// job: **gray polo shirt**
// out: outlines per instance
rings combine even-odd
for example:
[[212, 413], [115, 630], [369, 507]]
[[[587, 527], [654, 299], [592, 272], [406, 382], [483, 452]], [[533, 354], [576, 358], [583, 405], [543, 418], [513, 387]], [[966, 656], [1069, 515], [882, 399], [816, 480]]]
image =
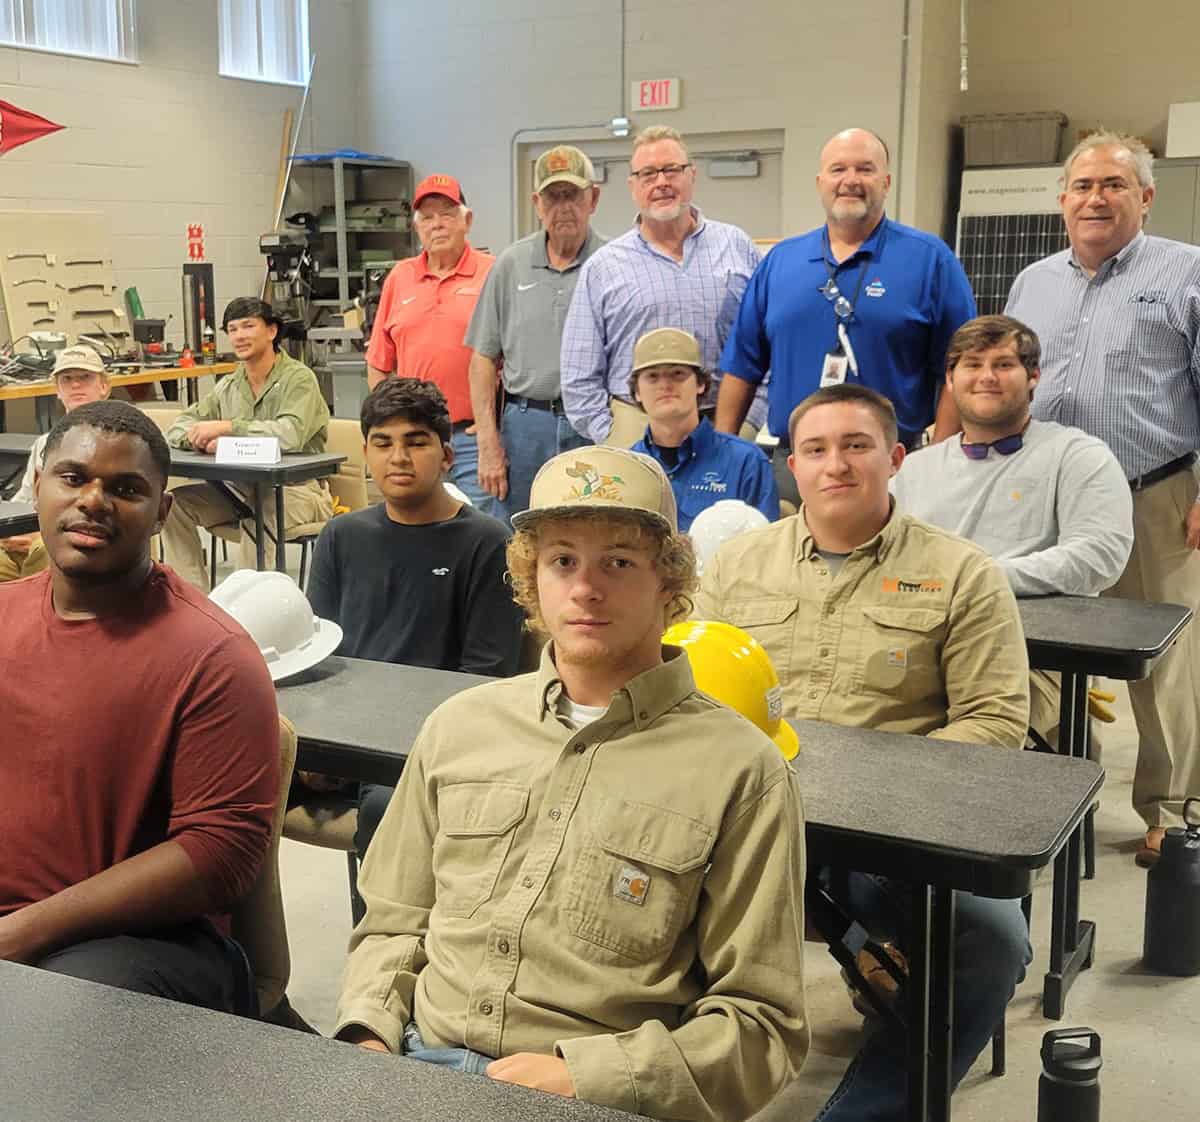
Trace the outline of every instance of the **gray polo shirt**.
[[581, 266], [606, 240], [592, 229], [574, 262], [562, 272], [552, 267], [548, 261], [545, 231], [539, 230], [515, 243], [497, 257], [480, 294], [464, 340], [467, 346], [492, 360], [503, 358], [502, 380], [507, 393], [549, 401], [560, 396], [560, 359], [562, 330]]

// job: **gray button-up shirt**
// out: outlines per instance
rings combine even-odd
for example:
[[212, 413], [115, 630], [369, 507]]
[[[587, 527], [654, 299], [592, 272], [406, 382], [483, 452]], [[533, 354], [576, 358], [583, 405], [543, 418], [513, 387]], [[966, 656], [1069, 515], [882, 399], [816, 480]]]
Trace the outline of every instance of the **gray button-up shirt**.
[[1200, 447], [1200, 247], [1140, 233], [1089, 279], [1068, 249], [1027, 267], [1015, 281], [1005, 311], [1036, 330], [1042, 345], [1041, 378], [1031, 407], [1035, 418], [1076, 426], [1106, 442], [1130, 479], [1156, 469]]
[[606, 240], [592, 229], [575, 260], [561, 272], [549, 263], [545, 230], [539, 230], [508, 247], [495, 261], [475, 308], [464, 341], [467, 346], [493, 360], [503, 357], [502, 381], [508, 393], [547, 401], [560, 397], [560, 357], [563, 326], [582, 265]]

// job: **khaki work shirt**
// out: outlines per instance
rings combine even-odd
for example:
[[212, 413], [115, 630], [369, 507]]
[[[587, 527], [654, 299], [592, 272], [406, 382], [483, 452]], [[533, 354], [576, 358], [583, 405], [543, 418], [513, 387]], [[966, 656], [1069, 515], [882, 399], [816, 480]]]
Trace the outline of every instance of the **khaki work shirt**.
[[364, 1025], [398, 1053], [404, 1023], [414, 1017], [428, 1047], [464, 1046], [496, 1058], [527, 1051], [564, 1057], [580, 1099], [662, 1119], [742, 1119], [754, 1113], [798, 1073], [809, 1047], [802, 971], [804, 846], [800, 799], [794, 775], [770, 740], [742, 718], [696, 690], [689, 664], [677, 648], [663, 648], [667, 662], [635, 678], [615, 694], [603, 717], [575, 732], [555, 712], [563, 688], [547, 645], [539, 673], [482, 685], [446, 701], [425, 722], [359, 875], [367, 915], [353, 933], [337, 1014], [337, 1028]]
[[835, 577], [818, 551], [801, 513], [725, 543], [706, 566], [694, 611], [696, 618], [725, 621], [749, 631], [770, 654], [783, 687], [785, 717], [1017, 748], [1024, 745], [1029, 716], [1028, 659], [1016, 601], [1000, 566], [975, 544], [895, 511], [881, 532], [848, 555]]
[[234, 372], [220, 380], [214, 390], [179, 415], [166, 434], [168, 445], [190, 450], [186, 432], [196, 423], [220, 420], [233, 421], [233, 436], [278, 436], [281, 453], [321, 454], [325, 452], [330, 413], [322, 395], [315, 375], [308, 367], [280, 350], [258, 398], [254, 397], [244, 365], [240, 363]]

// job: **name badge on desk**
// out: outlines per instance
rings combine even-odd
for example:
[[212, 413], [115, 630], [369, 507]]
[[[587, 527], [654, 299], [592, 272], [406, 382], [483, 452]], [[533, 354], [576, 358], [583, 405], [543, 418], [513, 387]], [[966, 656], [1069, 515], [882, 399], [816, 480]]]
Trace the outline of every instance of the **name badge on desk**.
[[217, 464], [232, 465], [272, 465], [280, 463], [281, 459], [278, 437], [249, 436], [245, 437], [227, 436], [218, 438], [215, 459]]

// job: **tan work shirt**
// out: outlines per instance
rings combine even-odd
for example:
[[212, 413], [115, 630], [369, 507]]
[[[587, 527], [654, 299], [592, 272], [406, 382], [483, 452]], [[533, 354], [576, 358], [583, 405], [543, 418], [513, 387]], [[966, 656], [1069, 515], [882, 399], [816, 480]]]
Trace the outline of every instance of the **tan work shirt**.
[[438, 707], [423, 727], [362, 867], [358, 883], [368, 912], [353, 934], [337, 1014], [337, 1028], [363, 1024], [397, 1052], [405, 1022], [414, 1017], [428, 1047], [464, 1046], [495, 1058], [528, 1051], [564, 1057], [579, 1098], [662, 1119], [743, 1119], [756, 1111], [798, 1073], [809, 1047], [802, 971], [804, 846], [802, 813], [795, 777], [771, 741], [747, 721], [696, 690], [689, 664], [677, 648], [664, 647], [665, 663], [629, 681], [597, 721], [574, 732], [555, 712], [563, 688], [547, 646], [539, 672], [467, 690]]
[[234, 436], [273, 436], [279, 438], [281, 453], [321, 454], [325, 451], [330, 414], [313, 371], [285, 352], [279, 351], [258, 398], [254, 396], [244, 364], [239, 363], [235, 371], [219, 381], [215, 389], [179, 415], [166, 434], [167, 443], [174, 448], [190, 449], [186, 433], [195, 423], [230, 419]]
[[1029, 715], [1028, 660], [1017, 605], [1002, 569], [977, 546], [931, 525], [895, 512], [881, 532], [846, 557], [836, 577], [818, 552], [802, 513], [727, 542], [706, 566], [694, 611], [696, 618], [726, 621], [749, 631], [773, 659], [784, 693], [784, 716], [1015, 748], [1024, 744]]

